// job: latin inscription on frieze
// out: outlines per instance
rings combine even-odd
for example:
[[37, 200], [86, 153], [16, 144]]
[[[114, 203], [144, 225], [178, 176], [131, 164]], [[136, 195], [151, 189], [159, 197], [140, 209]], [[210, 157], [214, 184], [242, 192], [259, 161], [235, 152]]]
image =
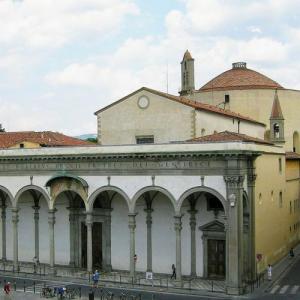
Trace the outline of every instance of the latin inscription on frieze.
[[85, 170], [120, 170], [118, 169], [127, 170], [154, 170], [167, 169], [171, 170], [196, 169], [209, 168], [209, 161], [173, 161], [108, 161], [86, 162], [78, 162], [48, 163], [40, 163], [36, 162], [26, 163], [21, 162], [19, 163], [11, 163], [7, 162], [3, 163], [0, 163], [0, 172], [19, 171], [50, 171]]

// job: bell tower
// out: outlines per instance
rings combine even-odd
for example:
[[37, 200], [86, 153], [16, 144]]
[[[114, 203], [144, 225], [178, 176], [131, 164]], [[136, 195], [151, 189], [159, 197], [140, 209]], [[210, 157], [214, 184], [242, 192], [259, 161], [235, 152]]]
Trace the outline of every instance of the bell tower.
[[282, 112], [278, 95], [277, 90], [275, 90], [275, 92], [272, 109], [270, 119], [270, 141], [274, 143], [283, 143], [285, 142], [284, 133], [284, 118]]
[[190, 94], [195, 90], [194, 77], [194, 60], [188, 50], [184, 53], [183, 59], [181, 63], [181, 91], [178, 93], [182, 96]]

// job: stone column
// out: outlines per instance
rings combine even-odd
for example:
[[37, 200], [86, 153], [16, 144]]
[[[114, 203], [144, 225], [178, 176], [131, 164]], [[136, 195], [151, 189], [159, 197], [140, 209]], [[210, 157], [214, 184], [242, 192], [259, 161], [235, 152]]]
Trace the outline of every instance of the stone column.
[[191, 277], [196, 277], [196, 230], [195, 232], [196, 226], [196, 218], [195, 216], [198, 210], [192, 209], [190, 211], [189, 209], [190, 216], [190, 220], [191, 238]]
[[147, 234], [147, 270], [148, 272], [152, 272], [152, 215], [153, 209], [149, 208], [147, 208], [146, 210], [145, 208], [146, 216]]
[[135, 277], [135, 265], [136, 263], [134, 259], [135, 253], [135, 233], [136, 223], [135, 218], [136, 214], [129, 214], [129, 222], [128, 226], [130, 231], [130, 276]]
[[105, 218], [105, 223], [106, 241], [106, 245], [105, 243], [106, 249], [106, 253], [105, 251], [106, 257], [106, 270], [107, 272], [111, 272], [112, 268], [111, 261], [111, 213], [112, 209], [108, 209], [107, 212], [107, 214]]
[[13, 233], [13, 262], [14, 270], [17, 271], [18, 269], [18, 221], [19, 223], [18, 209], [16, 208], [12, 208], [12, 215]]
[[[249, 258], [250, 280], [254, 280], [256, 276], [256, 263], [255, 242], [255, 204], [254, 206], [255, 200], [255, 188], [256, 174], [254, 174], [254, 169], [250, 169], [251, 171], [249, 175], [248, 173], [247, 180], [248, 189], [249, 211]], [[253, 162], [251, 161], [250, 163], [253, 168]]]
[[3, 199], [2, 202], [1, 211], [2, 229], [2, 261], [6, 261], [7, 257], [6, 256], [6, 211], [7, 205], [6, 207], [5, 199]]
[[55, 218], [55, 214], [56, 210], [54, 209], [52, 209], [48, 211], [48, 215], [49, 233], [49, 246], [50, 264], [50, 269], [51, 273], [55, 273], [55, 236], [54, 232]]
[[71, 203], [69, 209], [69, 214], [70, 232], [70, 260], [69, 264], [71, 267], [75, 267], [75, 251], [76, 247], [75, 242], [75, 233], [76, 235], [75, 226], [75, 220], [76, 222], [75, 215], [75, 211], [74, 206], [73, 208]]
[[34, 227], [35, 245], [35, 256], [39, 262], [39, 210], [40, 208], [38, 204], [38, 201], [35, 201], [35, 205], [32, 207], [34, 210]]
[[93, 257], [92, 238], [92, 230], [93, 222], [92, 215], [91, 213], [87, 213], [86, 216], [87, 235], [87, 270], [88, 272], [92, 272], [93, 271], [92, 266], [93, 268]]
[[226, 254], [227, 258], [226, 273], [226, 289], [228, 294], [238, 295], [243, 293], [243, 285], [242, 281], [243, 271], [243, 223], [242, 202], [243, 186], [244, 176], [237, 174], [232, 175], [223, 176], [226, 183], [228, 207], [227, 214], [228, 214], [227, 219], [228, 226], [226, 238]]
[[181, 237], [182, 223], [181, 221], [182, 215], [177, 215], [173, 218], [175, 218], [175, 223], [176, 241], [176, 270], [177, 280], [181, 280]]

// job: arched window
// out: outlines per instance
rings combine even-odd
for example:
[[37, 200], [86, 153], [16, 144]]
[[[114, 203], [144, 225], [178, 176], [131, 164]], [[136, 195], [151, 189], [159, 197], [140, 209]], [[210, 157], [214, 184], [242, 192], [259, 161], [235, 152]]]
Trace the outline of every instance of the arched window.
[[299, 153], [300, 151], [299, 135], [299, 134], [296, 130], [293, 134], [293, 152], [295, 152]]
[[281, 137], [280, 136], [280, 127], [278, 123], [275, 123], [273, 126], [274, 133], [274, 137], [277, 138]]

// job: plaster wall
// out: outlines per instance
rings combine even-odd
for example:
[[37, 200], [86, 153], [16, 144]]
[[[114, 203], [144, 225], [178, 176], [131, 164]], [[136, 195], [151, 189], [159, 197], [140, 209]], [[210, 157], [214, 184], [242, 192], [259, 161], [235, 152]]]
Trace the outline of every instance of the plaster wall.
[[[270, 120], [269, 122], [275, 91], [272, 89], [251, 89], [247, 90], [230, 90], [196, 93], [191, 96], [194, 100], [213, 105], [217, 105], [224, 101], [225, 94], [230, 94], [230, 108], [231, 110], [242, 114], [264, 123], [267, 125], [266, 130], [270, 129]], [[278, 94], [282, 111], [285, 121], [285, 139], [286, 141], [284, 147], [287, 151], [293, 151], [293, 134], [296, 130], [299, 132], [300, 124], [299, 112], [300, 106], [300, 91], [287, 89], [285, 90], [278, 90]]]
[[[154, 143], [163, 143], [171, 141], [184, 140], [192, 138], [191, 132], [192, 126], [193, 108], [176, 102], [143, 90], [121, 102], [103, 111], [98, 114], [98, 128], [101, 128], [100, 136], [102, 145], [128, 144], [136, 144], [136, 136], [154, 135]], [[150, 103], [146, 109], [141, 109], [138, 105], [138, 99], [143, 95], [148, 96]]]
[[212, 113], [208, 113], [203, 111], [196, 111], [196, 132], [195, 137], [199, 137], [203, 135], [207, 135], [212, 134], [215, 132], [221, 132], [227, 130], [227, 131], [238, 132], [263, 139], [264, 137], [265, 127], [261, 125], [240, 120], [239, 124], [237, 120], [238, 119], [234, 118], [225, 117], [221, 115]]
[[[286, 176], [285, 155], [273, 155], [269, 154], [258, 157], [255, 164], [257, 175], [255, 193], [255, 215], [256, 253], [263, 254], [263, 259], [258, 265], [258, 270], [261, 271], [265, 269], [268, 263], [273, 264], [285, 255], [286, 255], [291, 245], [290, 240], [293, 236], [293, 232], [290, 231], [291, 218], [289, 205], [290, 197], [286, 183]], [[282, 171], [279, 170], [279, 157], [282, 161]], [[282, 206], [280, 202], [280, 192], [282, 192]]]

